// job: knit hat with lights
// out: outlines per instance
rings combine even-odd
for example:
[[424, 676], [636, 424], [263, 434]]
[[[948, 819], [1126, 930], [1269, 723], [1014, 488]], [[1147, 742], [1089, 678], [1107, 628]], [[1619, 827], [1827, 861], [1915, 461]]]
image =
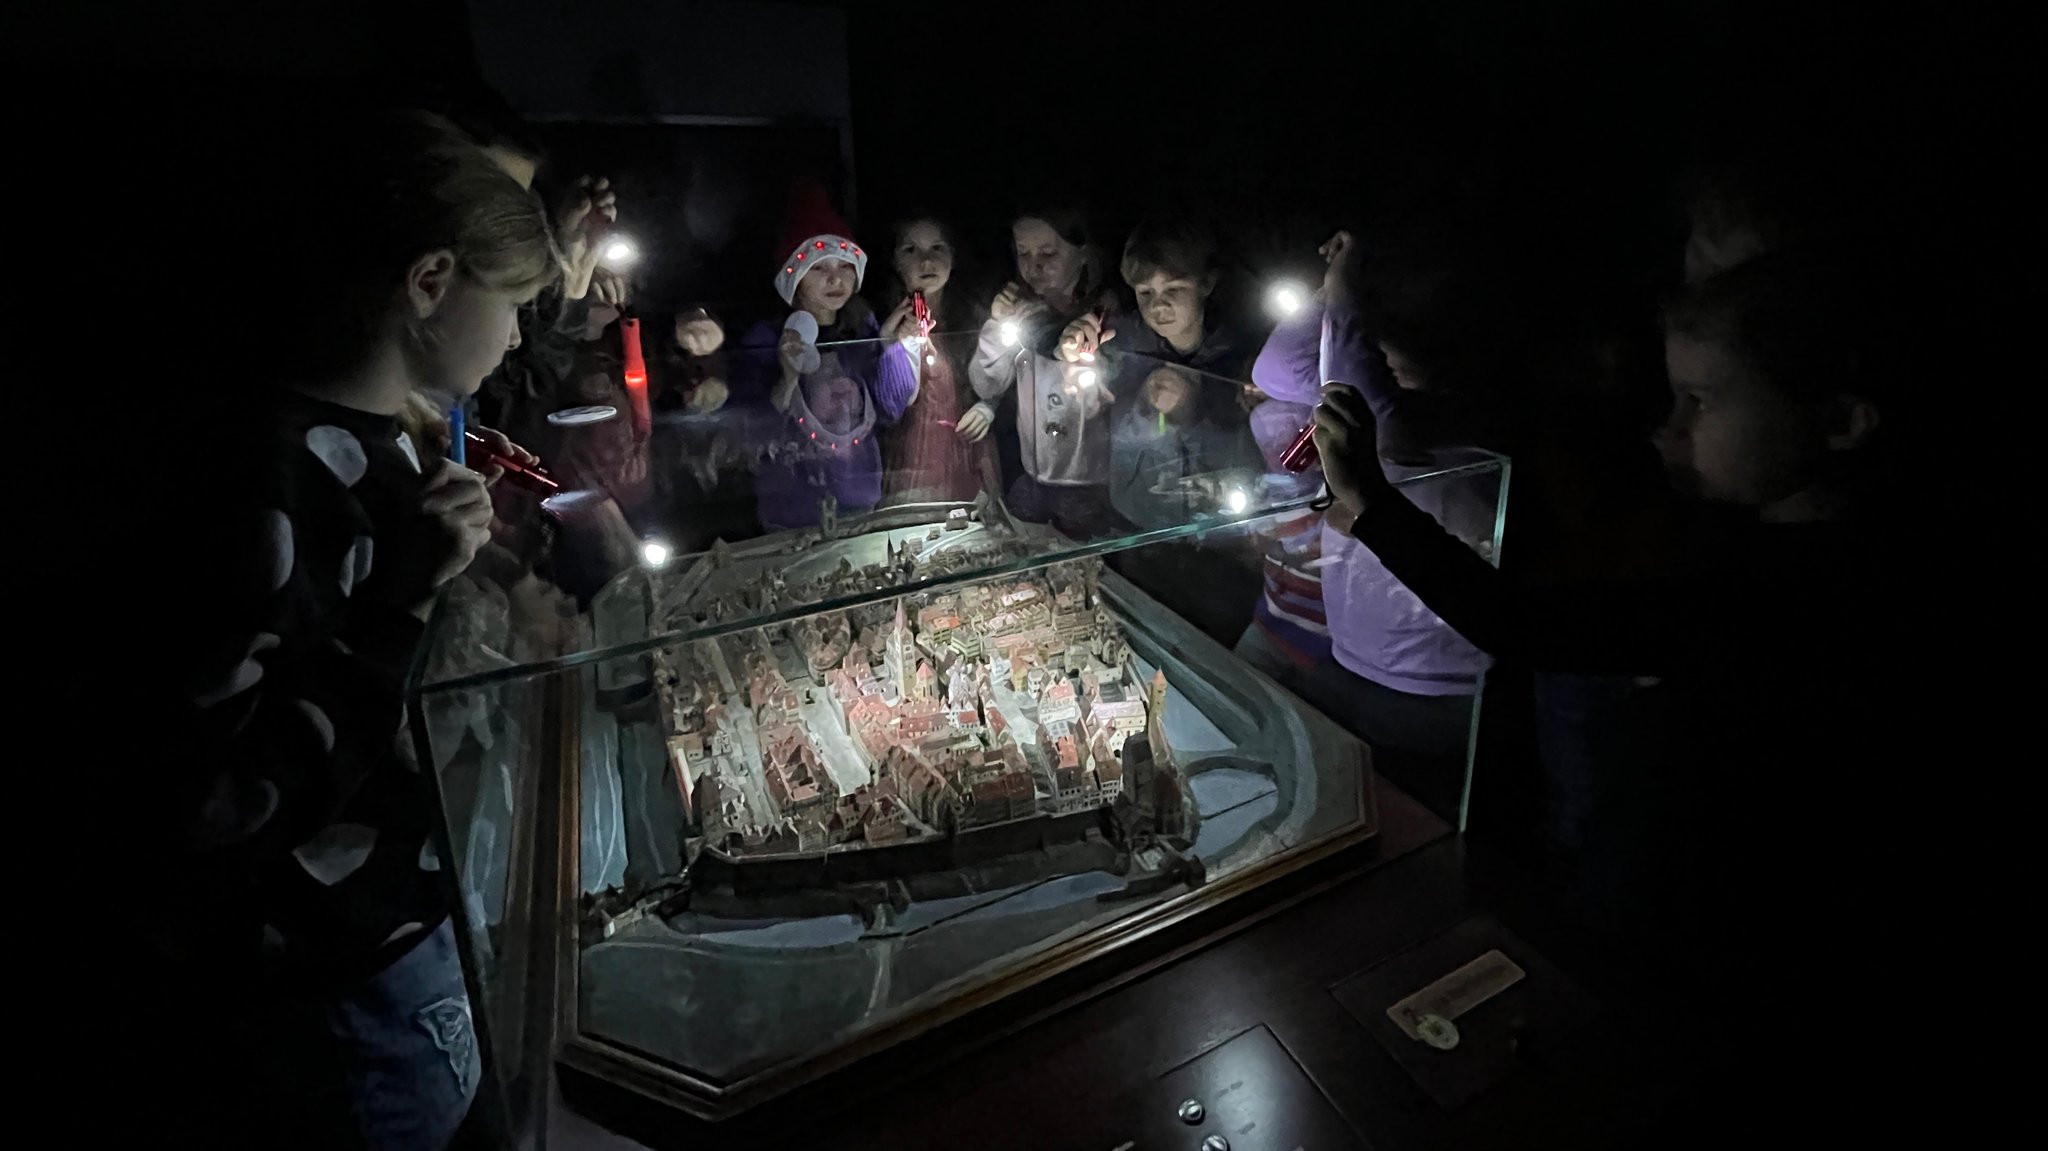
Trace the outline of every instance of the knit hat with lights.
[[793, 192], [783, 248], [784, 256], [775, 278], [775, 288], [785, 303], [792, 303], [797, 285], [810, 268], [823, 261], [838, 260], [851, 264], [856, 272], [856, 291], [864, 280], [867, 258], [862, 248], [851, 240], [845, 223], [832, 206], [821, 185], [813, 181], [802, 184]]

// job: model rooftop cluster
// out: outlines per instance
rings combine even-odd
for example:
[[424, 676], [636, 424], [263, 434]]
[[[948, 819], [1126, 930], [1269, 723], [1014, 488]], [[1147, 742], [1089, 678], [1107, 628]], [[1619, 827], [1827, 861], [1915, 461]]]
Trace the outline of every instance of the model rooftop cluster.
[[[954, 834], [1004, 822], [1091, 810], [1119, 799], [1143, 808], [1147, 827], [1181, 820], [1181, 789], [1162, 727], [1166, 689], [1163, 673], [1139, 690], [1125, 637], [1096, 596], [1097, 561], [1087, 560], [989, 583], [895, 598], [890, 602], [810, 617], [794, 625], [692, 643], [657, 659], [671, 761], [702, 846], [740, 857], [879, 847]], [[1144, 780], [1131, 779], [1130, 766], [1142, 766]]]

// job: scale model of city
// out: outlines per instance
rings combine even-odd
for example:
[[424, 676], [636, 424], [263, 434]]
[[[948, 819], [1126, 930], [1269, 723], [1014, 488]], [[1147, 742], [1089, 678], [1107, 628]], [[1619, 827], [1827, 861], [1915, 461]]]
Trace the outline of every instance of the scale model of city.
[[[738, 868], [794, 858], [860, 860], [847, 874], [870, 880], [892, 874], [891, 856], [909, 870], [933, 865], [918, 844], [986, 842], [996, 851], [1106, 831], [1119, 842], [1123, 869], [1200, 882], [1199, 863], [1189, 854], [1199, 817], [1164, 732], [1167, 686], [1163, 671], [1141, 680], [1118, 624], [1096, 595], [1097, 560], [1088, 558], [963, 586], [941, 588], [659, 650], [655, 670], [670, 759], [695, 836], [692, 857]], [[842, 557], [820, 582], [853, 587], [903, 586], [950, 545], [983, 527], [958, 511], [939, 526], [882, 542], [884, 561], [856, 567]], [[780, 567], [745, 594], [765, 606], [787, 590]], [[805, 548], [833, 547], [830, 522]]]

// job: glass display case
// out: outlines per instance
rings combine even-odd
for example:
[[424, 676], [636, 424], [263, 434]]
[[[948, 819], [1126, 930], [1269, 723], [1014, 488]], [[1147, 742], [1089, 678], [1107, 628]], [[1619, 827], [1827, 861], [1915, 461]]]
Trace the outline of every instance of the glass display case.
[[[499, 484], [496, 541], [444, 598], [415, 674], [412, 737], [438, 782], [482, 1032], [514, 1113], [562, 1062], [703, 1118], [722, 1118], [1077, 967], [1153, 944], [1189, 917], [1241, 902], [1275, 879], [1365, 848], [1374, 833], [1374, 747], [1232, 653], [1244, 620], [1201, 621], [1200, 605], [1235, 587], [1259, 596], [1274, 540], [1323, 531], [1319, 479], [1267, 463], [1307, 416], [1260, 399], [1244, 383], [1126, 354], [1068, 363], [1023, 337], [1000, 353], [1022, 363], [980, 441], [958, 434], [976, 402], [963, 383], [944, 404], [878, 410], [879, 372], [921, 380], [989, 354], [987, 332], [819, 346], [800, 372], [749, 398], [742, 383], [699, 372], [629, 387], [594, 362], [584, 403], [551, 414], [537, 443], [547, 483]], [[1506, 498], [1506, 461], [1471, 450], [1388, 463], [1399, 487], [1485, 554], [1497, 556]], [[1015, 440], [1029, 475], [1034, 453], [1084, 461], [1093, 482], [1050, 492], [1002, 486], [1001, 436]], [[1426, 625], [1419, 604], [1388, 601], [1389, 644]], [[938, 461], [903, 447], [911, 435], [937, 430]]]

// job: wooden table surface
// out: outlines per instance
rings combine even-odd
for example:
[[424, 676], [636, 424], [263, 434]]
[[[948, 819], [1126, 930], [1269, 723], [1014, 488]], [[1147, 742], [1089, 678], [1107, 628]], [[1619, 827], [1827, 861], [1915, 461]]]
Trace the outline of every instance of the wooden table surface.
[[[1249, 1031], [1263, 1027], [1317, 1086], [1363, 1147], [1390, 1148], [1592, 1147], [1639, 1141], [1666, 1122], [1677, 1091], [1691, 1076], [1678, 1014], [1626, 980], [1599, 970], [1599, 958], [1515, 878], [1401, 791], [1381, 784], [1378, 846], [1368, 863], [1288, 894], [1214, 937], [1193, 942], [1106, 991], [1098, 987], [1027, 1015], [984, 1014], [835, 1077], [829, 1090], [792, 1093], [715, 1128], [611, 1094], [573, 1094], [586, 1115], [557, 1115], [549, 1142], [553, 1147], [722, 1147], [761, 1151], [776, 1148], [1067, 1148], [1094, 1151], [1093, 1133], [1118, 1127], [1148, 1084]], [[1599, 1012], [1556, 1044], [1533, 1045], [1505, 1080], [1451, 1111], [1436, 1103], [1331, 992], [1332, 987], [1475, 919], [1500, 924], [1591, 993]]]

